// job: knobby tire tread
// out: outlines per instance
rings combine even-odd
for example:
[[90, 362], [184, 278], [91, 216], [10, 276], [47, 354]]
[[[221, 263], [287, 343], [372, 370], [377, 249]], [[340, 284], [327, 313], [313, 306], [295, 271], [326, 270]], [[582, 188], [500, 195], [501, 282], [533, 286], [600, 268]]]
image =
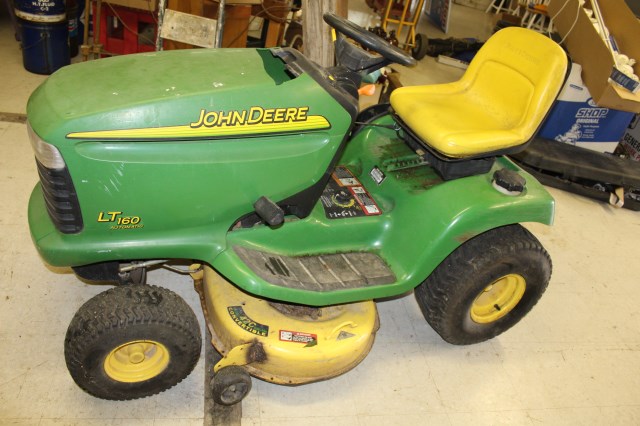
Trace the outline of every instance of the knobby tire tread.
[[[188, 362], [190, 366], [186, 374], [170, 386], [140, 396], [121, 394], [108, 396], [99, 395], [83, 384], [82, 379], [87, 377], [87, 372], [82, 364], [84, 354], [100, 340], [116, 330], [139, 324], [155, 324], [172, 329], [188, 338], [187, 346], [201, 348], [200, 330], [195, 314], [182, 298], [166, 288], [149, 285], [133, 284], [113, 288], [97, 295], [85, 303], [76, 313], [69, 326], [65, 340], [65, 356], [68, 368], [75, 380], [79, 373], [80, 380], [75, 381], [86, 392], [104, 399], [121, 400], [130, 400], [159, 393], [181, 382], [193, 370], [200, 356], [200, 351], [194, 351]], [[137, 303], [132, 306], [132, 299], [146, 300], [144, 304]]]
[[452, 302], [452, 295], [455, 295], [461, 285], [461, 271], [465, 275], [472, 274], [477, 271], [477, 265], [481, 265], [506, 255], [513, 256], [523, 252], [533, 253], [542, 256], [549, 265], [549, 273], [540, 288], [540, 296], [534, 299], [527, 312], [536, 304], [548, 285], [552, 267], [550, 257], [542, 245], [530, 232], [520, 225], [510, 225], [490, 230], [461, 245], [442, 262], [423, 283], [415, 289], [415, 295], [424, 317], [429, 324], [445, 341], [455, 344], [467, 344], [476, 343], [494, 337], [494, 335], [478, 340], [466, 338], [450, 330], [448, 322], [449, 316], [448, 311]]

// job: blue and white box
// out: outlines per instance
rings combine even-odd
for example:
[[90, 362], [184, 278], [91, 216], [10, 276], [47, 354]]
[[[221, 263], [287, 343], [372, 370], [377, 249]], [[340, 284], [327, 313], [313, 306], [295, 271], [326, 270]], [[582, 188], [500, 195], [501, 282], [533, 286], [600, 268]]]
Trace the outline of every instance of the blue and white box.
[[634, 119], [626, 130], [620, 142], [619, 147], [622, 151], [625, 154], [630, 158], [636, 161], [640, 161], [640, 115], [636, 115]]
[[541, 127], [538, 136], [570, 144], [600, 152], [613, 152], [629, 124], [634, 117], [634, 113], [599, 107], [595, 103], [581, 77], [582, 67], [574, 62], [570, 74], [549, 115]]

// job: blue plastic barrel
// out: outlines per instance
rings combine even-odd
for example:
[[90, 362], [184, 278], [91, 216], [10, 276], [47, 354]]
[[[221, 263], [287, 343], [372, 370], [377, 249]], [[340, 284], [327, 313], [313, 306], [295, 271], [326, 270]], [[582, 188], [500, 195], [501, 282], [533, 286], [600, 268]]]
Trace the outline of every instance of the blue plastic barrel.
[[15, 14], [17, 17], [26, 21], [46, 23], [54, 23], [61, 22], [66, 20], [66, 9], [64, 0], [14, 0], [14, 6]]
[[33, 22], [21, 19], [18, 19], [21, 31], [21, 40], [23, 56], [23, 64], [25, 69], [31, 72], [39, 74], [51, 74], [60, 68], [70, 63], [68, 31], [68, 26], [66, 21], [54, 23]]

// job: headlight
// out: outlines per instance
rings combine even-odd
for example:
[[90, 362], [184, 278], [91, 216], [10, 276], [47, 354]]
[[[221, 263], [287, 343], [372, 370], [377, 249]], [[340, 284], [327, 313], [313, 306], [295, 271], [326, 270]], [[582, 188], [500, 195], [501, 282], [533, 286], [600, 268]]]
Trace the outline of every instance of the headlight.
[[57, 169], [57, 170], [65, 168], [65, 163], [60, 153], [56, 147], [43, 141], [33, 130], [29, 123], [27, 121], [27, 127], [29, 138], [37, 160], [44, 166], [50, 169]]

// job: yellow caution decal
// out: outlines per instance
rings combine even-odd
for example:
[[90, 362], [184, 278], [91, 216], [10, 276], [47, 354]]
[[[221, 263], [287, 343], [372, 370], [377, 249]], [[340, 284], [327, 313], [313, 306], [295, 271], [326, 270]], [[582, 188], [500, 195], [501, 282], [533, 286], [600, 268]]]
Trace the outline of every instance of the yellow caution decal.
[[309, 107], [265, 108], [254, 106], [247, 110], [213, 111], [201, 110], [195, 120], [187, 125], [161, 127], [78, 132], [69, 133], [66, 138], [73, 139], [129, 140], [201, 139], [208, 138], [247, 136], [255, 136], [263, 134], [282, 133], [329, 129], [331, 125], [324, 116], [308, 114]]

